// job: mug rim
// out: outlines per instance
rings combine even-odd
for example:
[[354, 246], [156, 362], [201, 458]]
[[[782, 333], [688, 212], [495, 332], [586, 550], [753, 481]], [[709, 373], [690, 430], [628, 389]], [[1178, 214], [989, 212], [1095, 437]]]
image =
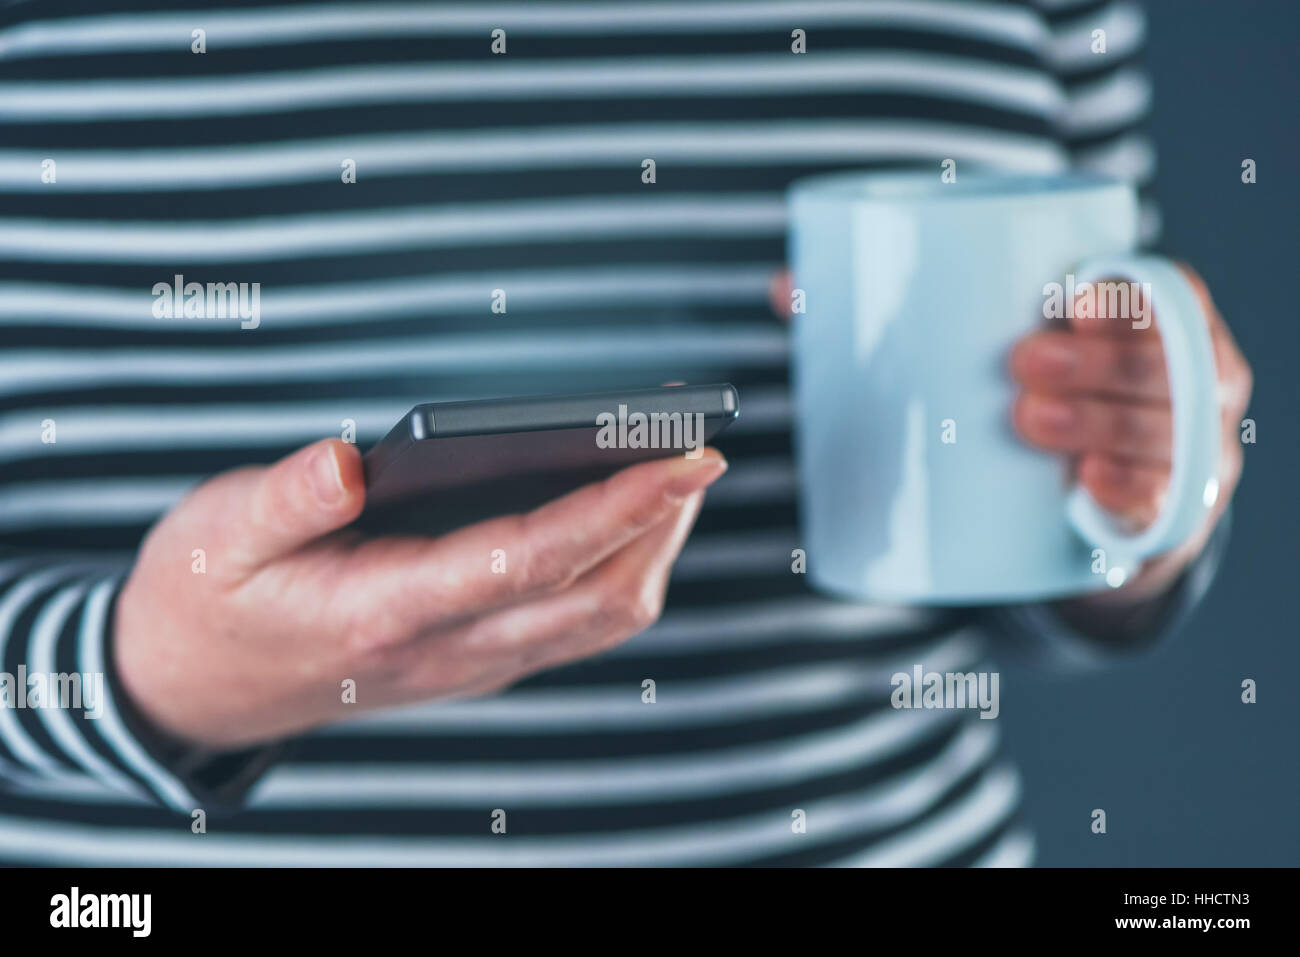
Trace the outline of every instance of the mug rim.
[[788, 188], [789, 198], [821, 198], [837, 201], [917, 204], [931, 201], [1039, 199], [1051, 195], [1103, 192], [1114, 190], [1132, 191], [1134, 187], [1129, 181], [1105, 174], [1068, 170], [1053, 172], [1015, 172], [982, 170], [960, 173], [954, 182], [944, 183], [936, 172], [912, 170], [852, 170], [816, 174], [796, 180]]

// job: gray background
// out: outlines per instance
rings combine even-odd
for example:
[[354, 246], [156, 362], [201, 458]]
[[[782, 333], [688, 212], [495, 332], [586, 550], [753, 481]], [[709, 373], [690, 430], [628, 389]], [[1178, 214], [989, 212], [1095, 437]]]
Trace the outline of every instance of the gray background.
[[[1297, 353], [1300, 342], [1295, 292], [1300, 266], [1297, 260], [1297, 129], [1296, 31], [1300, 24], [1300, 3], [1288, 0], [1148, 0], [1150, 69], [1156, 93], [1152, 127], [1158, 147], [1157, 193], [1164, 215], [1163, 252], [1188, 261], [1204, 276], [1255, 373], [1255, 389], [1249, 416], [1257, 421], [1257, 444], [1245, 447], [1246, 471], [1235, 499], [1233, 540], [1219, 577], [1197, 617], [1158, 650], [1103, 674], [1061, 678], [1004, 667], [1002, 728], [1024, 771], [1027, 811], [1037, 831], [1040, 866], [1300, 865], [1300, 706], [1295, 684], [1300, 665], [1297, 499]], [[1089, 812], [1098, 806], [1108, 812], [1108, 834], [1092, 835]], [[1257, 184], [1242, 185], [1239, 165], [1246, 156], [1257, 160]], [[1258, 682], [1258, 704], [1240, 703], [1242, 679]]]

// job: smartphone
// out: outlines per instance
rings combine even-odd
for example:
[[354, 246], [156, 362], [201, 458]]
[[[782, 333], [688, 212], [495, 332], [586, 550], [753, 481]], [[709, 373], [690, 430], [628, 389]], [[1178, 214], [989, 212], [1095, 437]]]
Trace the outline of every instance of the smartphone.
[[366, 510], [359, 525], [380, 534], [405, 532], [436, 534], [492, 516], [527, 510], [636, 462], [672, 456], [696, 454], [740, 414], [738, 390], [726, 383], [697, 386], [669, 386], [633, 391], [570, 395], [532, 396], [421, 404], [412, 409], [363, 458], [367, 492]]

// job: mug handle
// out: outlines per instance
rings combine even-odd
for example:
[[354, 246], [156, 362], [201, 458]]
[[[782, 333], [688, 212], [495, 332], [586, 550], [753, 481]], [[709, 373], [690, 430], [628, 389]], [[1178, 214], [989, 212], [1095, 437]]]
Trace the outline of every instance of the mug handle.
[[1067, 515], [1075, 530], [1089, 543], [1106, 551], [1109, 566], [1122, 569], [1116, 586], [1131, 574], [1138, 562], [1173, 548], [1188, 539], [1204, 521], [1219, 496], [1218, 476], [1220, 445], [1216, 369], [1208, 324], [1192, 284], [1172, 262], [1157, 256], [1122, 255], [1089, 260], [1076, 268], [1076, 284], [1111, 279], [1150, 283], [1147, 309], [1157, 311], [1169, 379], [1173, 422], [1172, 471], [1167, 496], [1157, 517], [1145, 530], [1135, 533], [1124, 528], [1081, 487], [1076, 487], [1067, 500]]

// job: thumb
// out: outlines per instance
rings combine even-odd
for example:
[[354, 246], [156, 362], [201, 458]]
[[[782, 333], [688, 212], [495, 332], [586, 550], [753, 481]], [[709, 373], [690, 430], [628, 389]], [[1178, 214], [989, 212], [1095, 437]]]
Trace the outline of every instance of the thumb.
[[347, 525], [359, 515], [364, 505], [365, 487], [360, 454], [356, 447], [339, 439], [325, 439], [303, 448], [256, 474], [246, 491], [234, 504], [237, 513], [230, 521], [232, 558], [247, 568], [259, 566], [298, 549], [319, 537]]

